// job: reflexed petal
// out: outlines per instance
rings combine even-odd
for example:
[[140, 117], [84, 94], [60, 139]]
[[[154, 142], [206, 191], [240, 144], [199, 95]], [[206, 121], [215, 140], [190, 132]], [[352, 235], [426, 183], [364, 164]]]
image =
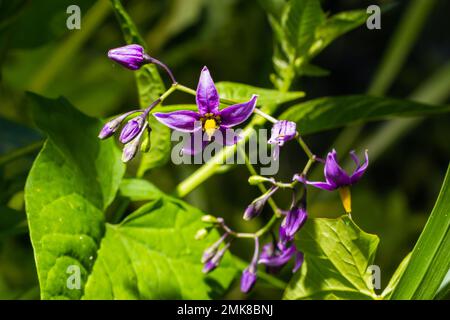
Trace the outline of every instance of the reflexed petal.
[[219, 114], [219, 95], [212, 78], [206, 65], [202, 70], [198, 84], [196, 94], [196, 101], [199, 111], [201, 115], [208, 113]]
[[296, 123], [291, 121], [284, 120], [280, 120], [274, 124], [271, 130], [271, 136], [269, 140], [268, 141], [269, 144], [276, 144], [280, 146], [283, 146], [285, 142], [286, 142], [292, 139], [296, 136], [297, 132], [296, 131]]
[[319, 188], [325, 190], [329, 191], [333, 191], [333, 190], [337, 189], [337, 187], [333, 185], [326, 182], [320, 182], [310, 181], [306, 181], [306, 184]]
[[227, 128], [238, 125], [248, 119], [253, 112], [254, 108], [255, 108], [257, 99], [257, 95], [253, 95], [251, 99], [247, 102], [226, 107], [220, 111], [221, 121], [221, 126], [227, 127]]
[[282, 223], [282, 227], [285, 228], [286, 237], [293, 238], [295, 234], [303, 225], [306, 222], [307, 218], [307, 214], [306, 209], [302, 208], [295, 207], [287, 213], [285, 218]]
[[285, 249], [278, 255], [271, 256], [266, 258], [261, 256], [259, 260], [259, 264], [264, 264], [270, 267], [276, 267], [285, 265], [296, 251], [295, 245], [290, 247]]
[[369, 163], [368, 152], [366, 149], [365, 154], [365, 163], [361, 166], [355, 170], [351, 177], [351, 182], [352, 184], [357, 182], [362, 176], [365, 172], [367, 168]]
[[177, 111], [168, 113], [155, 113], [153, 114], [157, 120], [172, 129], [183, 132], [192, 132], [198, 129], [198, 125], [200, 125], [199, 118], [200, 120], [200, 115], [193, 111], [186, 110]]
[[327, 182], [331, 185], [338, 187], [351, 184], [351, 181], [349, 176], [339, 165], [336, 157], [337, 155], [335, 150], [333, 148], [332, 152], [328, 153], [326, 162], [324, 170], [324, 174]]

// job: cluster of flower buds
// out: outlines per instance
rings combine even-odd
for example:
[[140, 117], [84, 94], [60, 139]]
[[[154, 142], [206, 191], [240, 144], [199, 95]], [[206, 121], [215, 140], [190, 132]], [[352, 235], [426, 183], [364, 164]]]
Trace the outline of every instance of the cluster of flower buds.
[[[148, 123], [147, 117], [150, 110], [154, 108], [159, 103], [158, 99], [147, 108], [143, 110], [133, 110], [116, 117], [105, 124], [100, 132], [98, 136], [101, 139], [105, 139], [111, 137], [121, 126], [123, 127], [120, 131], [119, 140], [124, 146], [122, 154], [122, 161], [127, 162], [134, 158], [140, 148], [142, 152], [147, 152], [150, 148], [150, 137], [151, 129]], [[134, 116], [129, 120], [122, 126], [123, 123], [132, 115]]]

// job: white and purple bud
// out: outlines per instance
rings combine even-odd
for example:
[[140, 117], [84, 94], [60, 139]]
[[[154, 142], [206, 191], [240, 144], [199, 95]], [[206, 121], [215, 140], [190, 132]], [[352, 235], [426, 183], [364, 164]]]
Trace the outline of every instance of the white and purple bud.
[[210, 260], [206, 261], [206, 262], [203, 268], [203, 273], [208, 273], [214, 270], [219, 265], [221, 260], [228, 249], [230, 245], [230, 242], [228, 242], [225, 246], [214, 255]]
[[151, 62], [148, 55], [146, 55], [142, 46], [136, 44], [128, 45], [112, 49], [108, 51], [108, 58], [114, 61], [131, 70], [137, 70], [143, 65], [147, 64]]
[[201, 260], [202, 263], [206, 263], [207, 262], [213, 258], [217, 252], [219, 247], [224, 240], [225, 240], [228, 235], [228, 233], [224, 233], [219, 240], [218, 240], [212, 245], [206, 249], [204, 251]]
[[136, 138], [126, 144], [125, 145], [122, 152], [122, 160], [124, 163], [128, 162], [133, 159], [136, 155], [139, 149], [140, 144], [143, 131], [144, 131], [148, 124], [147, 122], [146, 122], [143, 127], [144, 129], [140, 132]]
[[129, 142], [139, 135], [143, 128], [144, 123], [144, 119], [145, 117], [141, 115], [141, 116], [136, 117], [128, 121], [122, 130], [119, 138], [120, 142], [125, 144]]
[[246, 209], [244, 213], [243, 218], [245, 220], [250, 220], [258, 216], [262, 211], [265, 205], [268, 200], [278, 189], [278, 187], [274, 186], [268, 190], [268, 191], [258, 198], [253, 201]]
[[101, 130], [97, 138], [104, 139], [111, 137], [120, 126], [123, 121], [128, 115], [128, 113], [126, 113], [115, 118], [106, 123]]

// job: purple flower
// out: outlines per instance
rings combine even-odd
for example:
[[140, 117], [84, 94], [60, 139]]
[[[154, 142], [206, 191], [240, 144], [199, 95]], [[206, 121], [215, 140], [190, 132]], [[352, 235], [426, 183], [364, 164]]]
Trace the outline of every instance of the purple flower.
[[313, 186], [318, 188], [330, 191], [335, 190], [342, 187], [346, 187], [351, 185], [357, 182], [362, 176], [366, 170], [369, 164], [368, 153], [366, 149], [365, 153], [365, 161], [362, 165], [359, 159], [353, 151], [349, 153], [356, 164], [356, 168], [354, 172], [349, 176], [340, 166], [337, 160], [337, 153], [333, 148], [332, 152], [329, 152], [326, 159], [324, 170], [325, 182], [308, 181], [298, 177], [297, 180]]
[[243, 217], [244, 220], [250, 220], [258, 216], [262, 211], [265, 205], [268, 200], [278, 189], [278, 187], [274, 186], [272, 186], [268, 191], [261, 196], [256, 199], [249, 205], [248, 206], [245, 211]]
[[221, 133], [222, 137], [227, 137], [223, 139], [216, 138], [215, 140], [225, 145], [234, 145], [240, 138], [233, 134], [227, 133], [228, 129], [240, 124], [249, 118], [255, 108], [257, 96], [253, 95], [249, 101], [244, 103], [231, 105], [219, 111], [219, 96], [217, 90], [208, 70], [205, 66], [201, 73], [197, 89], [196, 97], [196, 101], [198, 108], [198, 112], [187, 110], [183, 110], [167, 113], [153, 113], [157, 120], [174, 130], [191, 134], [189, 141], [183, 148], [183, 152], [187, 154], [195, 154], [201, 151], [205, 147], [206, 143], [196, 143], [195, 138], [195, 134], [201, 132], [205, 132], [210, 142], [216, 133]]
[[132, 45], [128, 45], [112, 49], [108, 51], [108, 57], [112, 60], [131, 70], [136, 70], [140, 68], [144, 64], [150, 63], [149, 58], [145, 53], [143, 47], [139, 45], [135, 44], [130, 44]]
[[285, 120], [280, 120], [274, 124], [271, 130], [271, 136], [269, 140], [268, 141], [269, 144], [275, 144], [279, 146], [283, 146], [285, 142], [291, 140], [295, 137], [297, 133], [296, 128], [296, 123], [294, 122], [289, 121]]
[[293, 240], [294, 236], [302, 226], [303, 226], [307, 219], [307, 212], [304, 206], [297, 207], [299, 206], [295, 206], [285, 213], [286, 215], [280, 227], [280, 233], [283, 232], [283, 236], [287, 239]]
[[240, 290], [244, 293], [248, 293], [254, 286], [256, 282], [257, 279], [256, 270], [250, 266], [243, 271], [241, 278]]
[[262, 252], [259, 259], [258, 263], [263, 264], [267, 266], [269, 272], [277, 272], [285, 265], [294, 257], [295, 261], [294, 265], [293, 272], [296, 272], [301, 266], [303, 262], [303, 253], [297, 250], [296, 245], [292, 244], [288, 247], [285, 246], [279, 243], [275, 247], [273, 243], [269, 243], [264, 246]]
[[143, 127], [144, 123], [145, 120], [143, 116], [138, 116], [128, 121], [126, 125], [123, 128], [120, 135], [119, 140], [123, 143], [125, 144], [134, 139], [141, 131]]

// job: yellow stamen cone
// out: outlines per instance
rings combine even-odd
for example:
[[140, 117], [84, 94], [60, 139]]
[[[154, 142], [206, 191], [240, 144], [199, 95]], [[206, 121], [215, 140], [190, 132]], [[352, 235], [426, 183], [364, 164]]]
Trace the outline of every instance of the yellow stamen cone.
[[338, 189], [343, 206], [347, 214], [350, 214], [351, 212], [351, 195], [350, 188], [348, 187], [342, 187]]
[[204, 129], [208, 137], [210, 141], [212, 136], [213, 136], [216, 129], [216, 121], [213, 119], [209, 119], [205, 121], [204, 125]]

